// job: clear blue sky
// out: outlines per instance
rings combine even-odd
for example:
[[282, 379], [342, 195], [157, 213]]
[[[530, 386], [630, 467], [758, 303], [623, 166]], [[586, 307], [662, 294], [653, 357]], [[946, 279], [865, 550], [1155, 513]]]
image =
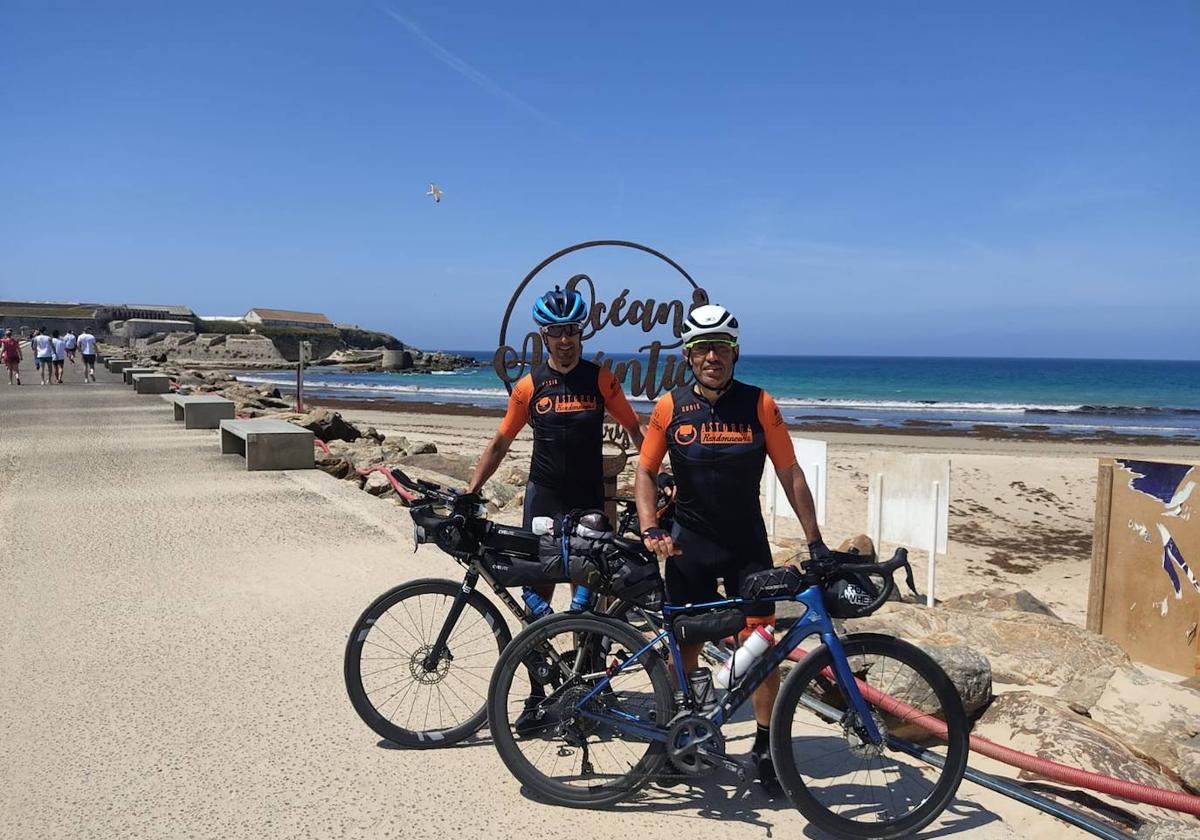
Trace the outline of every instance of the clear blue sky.
[[[205, 314], [239, 313], [254, 305], [317, 310], [429, 347], [487, 348], [516, 282], [543, 256], [574, 241], [613, 237], [643, 241], [670, 254], [742, 318], [747, 352], [1093, 356], [1200, 359], [1200, 4], [1195, 2], [797, 3], [430, 3], [341, 0], [158, 2], [7, 0], [0, 7], [0, 297], [184, 303]], [[668, 284], [647, 261], [604, 255], [563, 266], [548, 282], [587, 269], [610, 295], [621, 283]], [[446, 191], [440, 206], [424, 195], [431, 179]]]

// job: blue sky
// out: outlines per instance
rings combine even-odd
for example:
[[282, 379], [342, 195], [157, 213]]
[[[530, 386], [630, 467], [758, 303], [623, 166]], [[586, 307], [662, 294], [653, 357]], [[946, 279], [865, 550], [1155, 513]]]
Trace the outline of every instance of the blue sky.
[[[742, 319], [746, 352], [1200, 358], [1200, 3], [609, 3], [220, 2], [58, 2], [7, 0], [0, 8], [0, 297], [186, 303], [202, 313], [228, 315], [257, 305], [318, 310], [425, 347], [487, 348], [516, 284], [541, 258], [570, 243], [602, 237], [642, 241], [669, 254]], [[586, 270], [610, 297], [624, 284], [659, 299], [680, 289], [646, 257], [597, 253], [555, 266], [538, 283]], [[616, 351], [637, 337], [615, 330], [597, 344]], [[430, 180], [446, 190], [440, 206], [424, 195]]]

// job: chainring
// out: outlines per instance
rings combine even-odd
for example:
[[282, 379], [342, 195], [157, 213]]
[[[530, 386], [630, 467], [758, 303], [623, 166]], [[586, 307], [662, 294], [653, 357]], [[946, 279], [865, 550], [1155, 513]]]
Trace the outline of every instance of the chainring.
[[697, 777], [706, 775], [723, 766], [725, 751], [724, 738], [716, 724], [700, 715], [685, 715], [674, 720], [668, 729], [667, 755], [672, 766], [685, 776]]

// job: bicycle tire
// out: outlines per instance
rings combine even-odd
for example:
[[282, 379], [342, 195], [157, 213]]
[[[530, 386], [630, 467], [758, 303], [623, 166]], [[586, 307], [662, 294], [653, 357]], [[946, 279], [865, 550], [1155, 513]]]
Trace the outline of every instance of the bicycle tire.
[[[832, 655], [825, 645], [820, 646], [795, 667], [782, 688], [771, 719], [771, 754], [780, 782], [794, 804], [811, 823], [832, 834], [855, 838], [897, 838], [910, 836], [935, 820], [952, 801], [965, 771], [968, 755], [968, 724], [960, 696], [942, 668], [923, 651], [897, 638], [865, 633], [842, 640], [848, 662], [858, 678], [886, 695], [897, 694], [909, 703], [899, 707], [882, 698], [872, 708], [877, 719], [888, 731], [888, 747], [877, 756], [848, 729], [805, 706], [796, 714], [803, 701], [841, 712], [845, 706], [831, 676]], [[916, 759], [901, 748], [916, 736], [945, 759], [941, 769]], [[912, 800], [911, 787], [929, 788], [910, 813], [888, 817], [887, 809], [897, 810], [897, 799], [888, 775], [906, 787], [900, 791], [899, 804]], [[839, 814], [816, 795], [816, 786], [802, 777], [809, 774], [813, 780], [838, 779], [828, 790], [844, 810]], [[945, 723], [944, 735], [930, 734], [915, 723], [918, 714], [932, 715]], [[864, 784], [854, 784], [865, 773], [865, 782], [881, 779], [888, 796], [873, 804]], [[794, 730], [811, 731], [817, 743], [794, 744]], [[887, 661], [897, 664], [889, 675]], [[828, 752], [812, 754], [818, 745]]]
[[[611, 641], [597, 658], [601, 670], [608, 657], [619, 658], [622, 651], [631, 655], [646, 645], [648, 638], [626, 623], [601, 615], [564, 613], [543, 618], [521, 631], [504, 651], [494, 673], [489, 691], [488, 708], [489, 729], [494, 743], [507, 769], [538, 798], [547, 803], [569, 807], [603, 807], [625, 800], [656, 775], [665, 761], [665, 746], [660, 742], [641, 741], [621, 735], [606, 743], [599, 735], [592, 750], [603, 745], [608, 756], [604, 766], [615, 768], [633, 758], [627, 769], [602, 783], [566, 784], [548, 776], [531, 763], [521, 746], [546, 742], [546, 749], [557, 742], [555, 768], [564, 755], [571, 757], [570, 770], [578, 755], [588, 755], [564, 733], [545, 732], [539, 742], [524, 738], [518, 743], [510, 713], [516, 707], [512, 700], [515, 677], [527, 675], [526, 660], [553, 644], [553, 639], [572, 639], [577, 651], [584, 648], [587, 639]], [[669, 721], [673, 711], [673, 686], [664, 657], [652, 649], [642, 659], [650, 691], [639, 685], [631, 688], [639, 670], [634, 668], [614, 678], [605, 701], [634, 708], [639, 701], [653, 707], [654, 720]], [[558, 697], [565, 706], [569, 688], [577, 693], [596, 683], [581, 682], [556, 686], [545, 703], [552, 706]], [[631, 683], [622, 683], [621, 676], [629, 675]], [[624, 753], [611, 745], [618, 742]], [[605, 728], [603, 724], [594, 727], [597, 732]], [[645, 748], [640, 758], [636, 751]]]
[[[512, 638], [501, 611], [477, 589], [471, 593], [449, 641], [450, 653], [470, 651], [471, 665], [455, 658], [426, 681], [418, 663], [421, 645], [432, 646], [445, 620], [438, 621], [438, 605], [447, 610], [464, 585], [449, 579], [418, 579], [397, 586], [379, 596], [358, 618], [349, 637], [344, 654], [344, 676], [348, 695], [358, 715], [376, 734], [393, 743], [415, 749], [436, 748], [456, 743], [480, 730], [486, 719], [486, 687], [495, 661], [476, 659], [487, 654], [489, 631], [496, 644], [496, 659]], [[432, 728], [401, 724], [394, 719], [410, 700], [413, 712], [426, 696], [425, 718], [427, 722], [435, 693], [442, 705], [451, 689], [457, 703], [449, 726], [441, 704], [438, 708], [438, 725]], [[399, 671], [396, 691], [372, 678], [394, 669]], [[437, 603], [429, 605], [403, 603], [432, 595]], [[396, 660], [388, 664], [372, 666], [364, 675], [363, 662]], [[397, 618], [391, 611], [399, 605], [408, 606], [404, 619]], [[480, 697], [477, 709], [468, 698], [473, 692]], [[403, 622], [417, 615], [421, 616], [405, 629]], [[470, 634], [465, 639], [454, 636], [465, 631]], [[397, 626], [383, 620], [391, 615]], [[393, 713], [386, 711], [395, 702]]]

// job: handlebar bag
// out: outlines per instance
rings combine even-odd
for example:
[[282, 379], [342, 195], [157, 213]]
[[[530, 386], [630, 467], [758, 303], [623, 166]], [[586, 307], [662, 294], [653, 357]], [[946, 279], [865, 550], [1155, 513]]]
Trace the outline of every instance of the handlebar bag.
[[623, 540], [618, 540], [601, 547], [599, 551], [600, 564], [603, 570], [599, 591], [650, 609], [661, 609], [664, 585], [657, 560], [645, 554], [640, 543]]
[[867, 574], [854, 572], [838, 572], [836, 576], [824, 582], [822, 586], [823, 601], [830, 615], [836, 618], [855, 618], [867, 616], [882, 604], [876, 604], [881, 591]]

